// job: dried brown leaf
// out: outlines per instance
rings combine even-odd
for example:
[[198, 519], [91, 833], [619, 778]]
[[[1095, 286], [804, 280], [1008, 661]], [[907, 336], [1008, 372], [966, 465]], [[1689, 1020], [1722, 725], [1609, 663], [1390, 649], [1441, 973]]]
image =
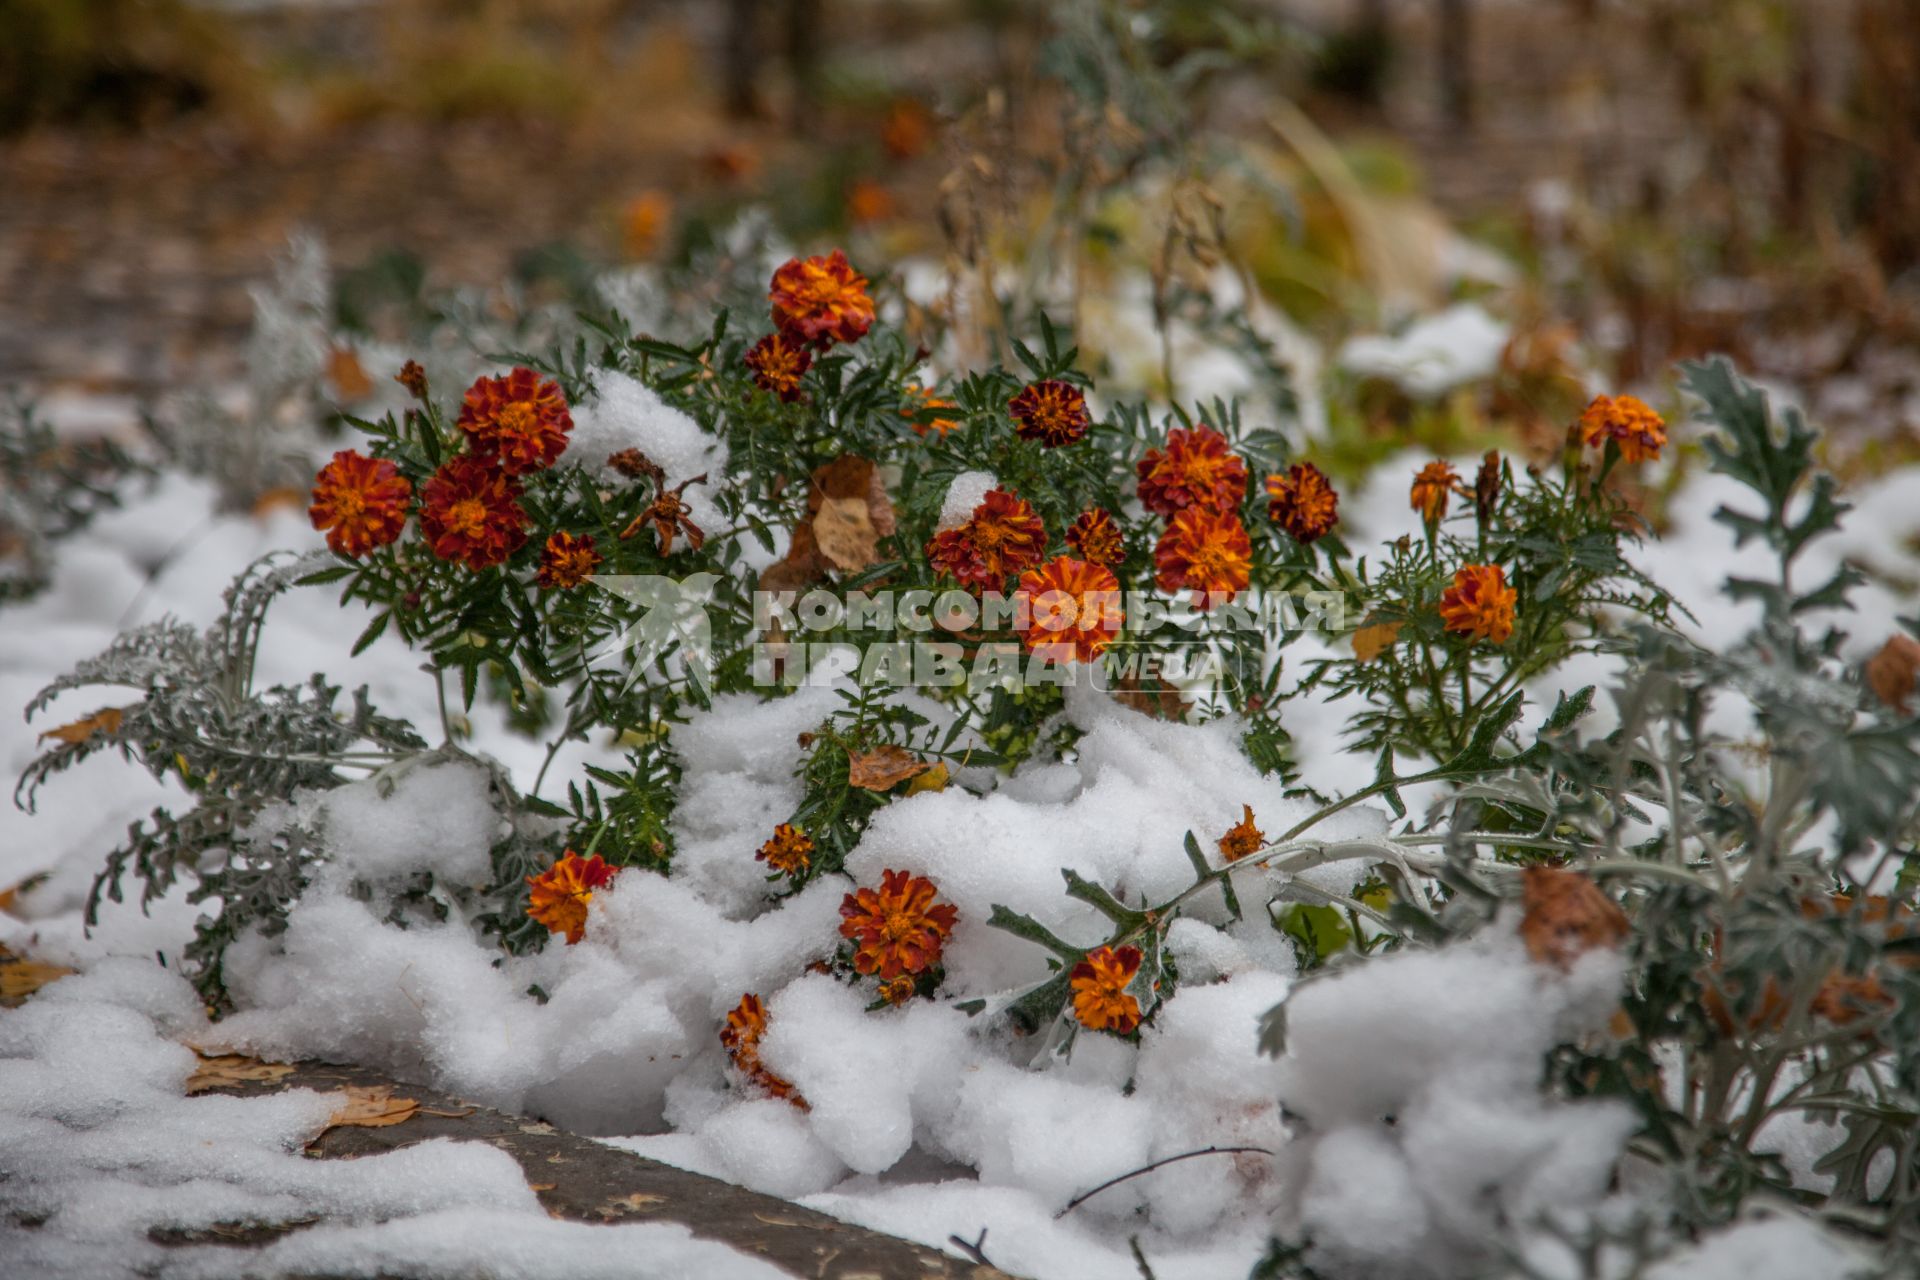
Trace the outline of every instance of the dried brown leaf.
[[1550, 867], [1528, 867], [1523, 873], [1523, 901], [1525, 912], [1519, 930], [1532, 960], [1566, 969], [1586, 951], [1617, 946], [1631, 932], [1626, 914], [1592, 879], [1583, 874]]
[[294, 1067], [288, 1064], [266, 1062], [249, 1056], [236, 1054], [210, 1055], [195, 1049], [201, 1061], [186, 1083], [186, 1092], [191, 1095], [242, 1083], [275, 1083], [293, 1073]]
[[1908, 702], [1920, 677], [1920, 643], [1907, 634], [1896, 634], [1887, 640], [1881, 649], [1864, 664], [1864, 676], [1869, 686], [1882, 702], [1904, 715], [1909, 713]]
[[905, 749], [889, 743], [864, 754], [849, 753], [849, 782], [851, 786], [874, 791], [886, 791], [903, 780], [924, 773], [933, 767], [930, 763], [916, 758]]
[[34, 960], [16, 957], [0, 948], [0, 999], [16, 1005], [43, 987], [76, 972], [71, 969]]
[[98, 711], [87, 717], [49, 730], [39, 735], [41, 741], [51, 738], [67, 745], [78, 745], [96, 734], [111, 734], [118, 731], [123, 721], [124, 708], [107, 708]]
[[1360, 663], [1370, 662], [1395, 643], [1403, 624], [1397, 621], [1366, 625], [1358, 628], [1352, 634], [1351, 641], [1356, 661]]
[[342, 1099], [322, 1132], [338, 1127], [383, 1127], [400, 1123], [412, 1117], [419, 1109], [419, 1104], [415, 1099], [393, 1096], [392, 1085], [368, 1086], [350, 1085], [338, 1091]]

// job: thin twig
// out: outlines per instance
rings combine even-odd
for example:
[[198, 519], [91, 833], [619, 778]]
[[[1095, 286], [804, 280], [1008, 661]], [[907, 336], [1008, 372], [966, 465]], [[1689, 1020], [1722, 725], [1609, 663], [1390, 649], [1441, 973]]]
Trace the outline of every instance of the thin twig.
[[950, 1234], [949, 1242], [979, 1264], [984, 1266], [993, 1267], [994, 1265], [982, 1250], [987, 1233], [987, 1228], [983, 1227], [975, 1241], [970, 1242], [955, 1234]]
[[1173, 1163], [1206, 1155], [1252, 1153], [1271, 1155], [1272, 1151], [1266, 1148], [1249, 1146], [1225, 1147], [1211, 1146], [1207, 1148], [1167, 1157], [1108, 1180], [1075, 1197], [1062, 1209], [1054, 1215], [1056, 1220], [1063, 1217], [1081, 1204], [1103, 1191], [1130, 1179], [1153, 1171]]

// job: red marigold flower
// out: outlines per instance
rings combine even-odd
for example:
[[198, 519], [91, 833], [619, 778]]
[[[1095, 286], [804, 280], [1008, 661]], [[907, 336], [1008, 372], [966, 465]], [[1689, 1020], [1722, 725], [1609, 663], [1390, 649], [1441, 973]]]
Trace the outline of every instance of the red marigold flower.
[[1143, 956], [1137, 947], [1123, 946], [1117, 949], [1102, 945], [1090, 952], [1069, 972], [1075, 1016], [1082, 1025], [1094, 1030], [1106, 1030], [1122, 1035], [1130, 1034], [1140, 1023], [1140, 1009], [1137, 999], [1126, 990], [1140, 968]]
[[754, 380], [758, 386], [778, 396], [781, 401], [791, 403], [801, 398], [801, 380], [812, 364], [812, 352], [786, 333], [776, 332], [761, 339], [744, 354], [743, 361], [754, 373]]
[[1425, 464], [1415, 477], [1410, 490], [1410, 508], [1421, 512], [1423, 521], [1430, 525], [1438, 523], [1447, 513], [1452, 495], [1460, 489], [1460, 478], [1453, 465], [1441, 460], [1435, 460]]
[[1330, 531], [1337, 522], [1338, 495], [1324, 474], [1314, 464], [1302, 462], [1292, 465], [1286, 474], [1269, 475], [1263, 484], [1269, 499], [1269, 518], [1298, 542], [1305, 544], [1313, 542]]
[[1497, 644], [1504, 643], [1513, 630], [1517, 592], [1507, 585], [1501, 566], [1467, 564], [1457, 571], [1451, 587], [1443, 594], [1439, 611], [1448, 631], [1477, 640], [1485, 639]]
[[565, 532], [556, 532], [549, 537], [542, 550], [539, 568], [536, 577], [539, 586], [551, 590], [574, 589], [588, 579], [603, 559], [595, 549], [594, 539], [588, 534], [577, 538]]
[[1138, 490], [1142, 503], [1149, 510], [1166, 517], [1191, 506], [1223, 510], [1236, 508], [1246, 493], [1247, 471], [1244, 461], [1230, 451], [1226, 437], [1203, 424], [1190, 430], [1175, 428], [1169, 432], [1165, 448], [1149, 450], [1137, 464]]
[[1235, 512], [1190, 508], [1177, 513], [1159, 539], [1154, 552], [1157, 583], [1165, 592], [1192, 589], [1194, 608], [1211, 609], [1214, 594], [1222, 592], [1229, 601], [1250, 582], [1252, 548], [1249, 535]]
[[1037, 441], [1047, 447], [1058, 447], [1075, 442], [1085, 436], [1090, 420], [1083, 391], [1078, 387], [1060, 380], [1045, 380], [1027, 386], [1009, 402], [1010, 415], [1016, 420], [1016, 433], [1023, 438]]
[[760, 847], [755, 856], [756, 860], [764, 861], [776, 871], [796, 878], [808, 869], [815, 846], [814, 841], [803, 830], [787, 822], [777, 826], [772, 836]]
[[1111, 567], [1119, 563], [1125, 556], [1124, 536], [1116, 523], [1104, 509], [1093, 509], [1079, 515], [1065, 535], [1066, 544], [1078, 551], [1083, 559], [1092, 564]]
[[1119, 579], [1106, 567], [1062, 556], [1021, 576], [1016, 594], [1027, 602], [1028, 619], [1021, 636], [1026, 647], [1043, 660], [1061, 663], [1090, 662], [1108, 647], [1121, 632], [1124, 620]]
[[584, 936], [587, 917], [587, 906], [596, 890], [611, 882], [617, 871], [598, 855], [583, 859], [569, 849], [546, 872], [525, 878], [529, 888], [528, 916], [554, 933], [564, 933], [569, 946], [578, 943]]
[[1256, 825], [1254, 813], [1250, 806], [1243, 804], [1243, 816], [1241, 821], [1232, 827], [1218, 841], [1219, 851], [1228, 862], [1237, 861], [1258, 851], [1264, 846], [1266, 838]]
[[433, 553], [443, 559], [460, 561], [476, 571], [501, 563], [525, 542], [527, 517], [517, 500], [522, 492], [518, 482], [475, 455], [461, 455], [447, 461], [426, 483], [420, 523]]
[[957, 922], [958, 912], [954, 905], [935, 902], [937, 890], [929, 880], [903, 871], [885, 870], [880, 889], [861, 888], [845, 896], [840, 911], [843, 918], [839, 933], [857, 943], [852, 963], [857, 971], [890, 980], [905, 974], [921, 974], [939, 962], [944, 940]]
[[565, 450], [573, 422], [559, 384], [523, 367], [515, 367], [504, 377], [481, 377], [466, 391], [457, 425], [467, 435], [477, 456], [496, 460], [499, 468], [511, 476], [549, 468]]
[[315, 529], [325, 531], [327, 544], [336, 553], [356, 557], [396, 540], [403, 530], [412, 488], [391, 461], [371, 459], [352, 450], [338, 451], [316, 476], [309, 516]]
[[951, 575], [963, 585], [977, 590], [998, 589], [1009, 575], [1022, 573], [1040, 563], [1044, 555], [1046, 536], [1043, 522], [1026, 501], [1002, 489], [989, 490], [966, 525], [937, 533], [926, 549], [935, 568]]
[[1578, 426], [1582, 443], [1591, 447], [1601, 447], [1610, 439], [1618, 443], [1622, 459], [1630, 464], [1656, 458], [1667, 442], [1666, 424], [1659, 414], [1641, 400], [1631, 395], [1608, 397], [1603, 395], [1595, 398], [1581, 416]]
[[917, 397], [921, 403], [917, 406], [901, 408], [901, 415], [913, 420], [911, 424], [916, 432], [924, 437], [931, 431], [943, 436], [962, 425], [957, 419], [936, 418], [923, 422], [917, 419], [922, 410], [958, 409], [956, 402], [939, 396], [935, 390], [916, 383], [908, 383], [904, 389], [910, 397]]
[[804, 341], [824, 347], [837, 342], [855, 342], [867, 333], [875, 318], [874, 303], [866, 292], [867, 280], [853, 269], [843, 251], [835, 249], [830, 255], [791, 259], [773, 274], [769, 295], [775, 326], [792, 332]]
[[752, 1081], [772, 1096], [786, 1100], [802, 1110], [811, 1109], [791, 1083], [764, 1066], [759, 1057], [759, 1045], [766, 1031], [769, 1020], [758, 994], [747, 993], [728, 1015], [719, 1037], [733, 1063]]

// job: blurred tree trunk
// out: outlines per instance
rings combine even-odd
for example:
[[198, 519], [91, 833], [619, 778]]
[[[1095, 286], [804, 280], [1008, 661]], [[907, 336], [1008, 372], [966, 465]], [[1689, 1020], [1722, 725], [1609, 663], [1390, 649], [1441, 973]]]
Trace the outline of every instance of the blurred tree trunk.
[[752, 118], [760, 113], [758, 89], [759, 66], [757, 25], [759, 0], [727, 0], [723, 56], [725, 103], [728, 114], [736, 118]]
[[1437, 31], [1437, 54], [1442, 113], [1448, 122], [1463, 127], [1471, 124], [1473, 113], [1473, 95], [1471, 49], [1471, 0], [1439, 0]]
[[786, 54], [793, 85], [793, 100], [790, 122], [796, 133], [804, 133], [812, 127], [817, 97], [817, 75], [820, 27], [822, 18], [822, 0], [787, 0]]

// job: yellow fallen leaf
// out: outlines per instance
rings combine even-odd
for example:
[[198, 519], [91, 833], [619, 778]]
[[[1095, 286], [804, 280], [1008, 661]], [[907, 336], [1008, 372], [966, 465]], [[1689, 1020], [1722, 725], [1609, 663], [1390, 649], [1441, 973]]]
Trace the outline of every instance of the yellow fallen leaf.
[[0, 949], [0, 999], [16, 1003], [23, 1000], [44, 986], [74, 973], [72, 969], [23, 958], [16, 958]]
[[1402, 622], [1386, 622], [1359, 627], [1352, 633], [1352, 645], [1356, 660], [1361, 663], [1369, 662], [1395, 643], [1402, 626]]
[[933, 792], [944, 791], [950, 780], [950, 773], [947, 763], [943, 761], [937, 763], [911, 780], [904, 794], [909, 796], [925, 792]]
[[392, 1086], [366, 1086], [350, 1085], [339, 1091], [342, 1101], [328, 1121], [326, 1129], [341, 1127], [383, 1127], [400, 1123], [412, 1117], [419, 1109], [419, 1104], [415, 1099], [393, 1096]]
[[275, 1083], [292, 1073], [294, 1069], [290, 1064], [265, 1062], [249, 1056], [237, 1054], [210, 1055], [195, 1049], [201, 1061], [186, 1083], [186, 1092], [191, 1095], [236, 1084], [258, 1082]]
[[849, 754], [849, 784], [855, 787], [875, 791], [886, 791], [903, 780], [924, 773], [933, 766], [916, 758], [899, 745], [887, 744], [865, 754]]
[[82, 719], [49, 730], [39, 735], [41, 741], [51, 738], [68, 745], [76, 745], [97, 734], [112, 734], [120, 729], [123, 720], [124, 708], [105, 708]]
[[259, 495], [251, 506], [251, 514], [258, 518], [278, 508], [298, 509], [307, 506], [311, 498], [309, 491], [289, 486], [283, 486], [270, 489]]
[[354, 401], [363, 399], [372, 394], [374, 386], [354, 350], [348, 346], [334, 347], [328, 357], [327, 374], [339, 399], [343, 401]]

